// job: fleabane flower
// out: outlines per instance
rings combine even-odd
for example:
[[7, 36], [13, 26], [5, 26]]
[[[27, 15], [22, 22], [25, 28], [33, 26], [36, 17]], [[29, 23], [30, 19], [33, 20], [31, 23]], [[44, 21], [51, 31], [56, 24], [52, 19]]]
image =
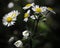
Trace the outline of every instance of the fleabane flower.
[[37, 5], [33, 7], [32, 10], [36, 13], [41, 13], [42, 11], [40, 7], [38, 6], [40, 5]]
[[27, 22], [28, 20], [29, 15], [30, 17], [30, 10], [28, 10], [24, 15], [24, 21]]
[[26, 7], [23, 7], [24, 10], [28, 9], [33, 6], [34, 6], [34, 3], [29, 4], [31, 3], [28, 4], [24, 6]]
[[47, 6], [47, 10], [55, 14], [56, 14], [53, 10], [52, 8], [48, 7]]
[[23, 47], [23, 44], [21, 40], [18, 40], [13, 44], [17, 47]]
[[17, 9], [16, 11], [14, 10], [10, 12], [3, 17], [2, 22], [3, 20], [3, 25], [7, 26], [8, 27], [12, 25], [14, 25], [15, 22], [17, 18], [17, 16], [20, 14]]
[[23, 38], [26, 39], [28, 38], [30, 32], [27, 30], [26, 30], [22, 32]]

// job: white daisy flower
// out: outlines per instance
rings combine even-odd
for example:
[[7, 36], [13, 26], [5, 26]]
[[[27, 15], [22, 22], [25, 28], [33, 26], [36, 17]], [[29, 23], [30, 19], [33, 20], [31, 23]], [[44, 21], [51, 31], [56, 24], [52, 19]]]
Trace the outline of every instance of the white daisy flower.
[[37, 5], [33, 7], [32, 10], [36, 12], [34, 13], [38, 13], [42, 12], [41, 7], [40, 9], [39, 5]]
[[33, 15], [31, 16], [30, 17], [30, 18], [36, 20], [34, 19], [38, 19], [38, 17]]
[[8, 27], [12, 25], [14, 25], [15, 22], [17, 17], [20, 13], [16, 10], [15, 12], [15, 10], [13, 11], [12, 11], [4, 16], [2, 20], [3, 21], [3, 25], [7, 26]]
[[55, 14], [56, 14], [53, 10], [52, 8], [48, 7], [47, 6], [47, 10]]
[[27, 22], [28, 20], [29, 15], [30, 17], [30, 10], [28, 10], [24, 15], [24, 21]]
[[11, 8], [15, 5], [13, 4], [15, 3], [11, 2], [9, 3], [8, 4], [8, 8]]
[[33, 2], [32, 4], [28, 4], [24, 7], [22, 8], [25, 10], [35, 5], [34, 4]]
[[28, 38], [30, 32], [27, 30], [26, 30], [22, 32], [23, 38], [26, 39]]
[[23, 47], [23, 44], [21, 40], [16, 41], [14, 44], [16, 47]]

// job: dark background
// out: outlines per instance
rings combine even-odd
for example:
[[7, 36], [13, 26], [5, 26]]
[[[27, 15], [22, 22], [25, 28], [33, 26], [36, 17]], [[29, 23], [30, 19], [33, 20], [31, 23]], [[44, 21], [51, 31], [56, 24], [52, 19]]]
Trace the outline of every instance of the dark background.
[[[9, 28], [6, 27], [5, 26], [3, 26], [3, 24], [2, 24], [2, 17], [7, 13], [16, 8], [9, 9], [7, 8], [8, 3], [11, 2], [11, 1], [14, 2], [17, 5], [17, 8], [16, 9], [18, 9], [19, 5], [20, 7], [23, 7], [25, 3], [26, 4], [27, 2], [25, 2], [25, 0], [19, 0], [19, 1], [15, 1], [15, 0], [0, 0], [0, 48], [8, 48], [9, 47], [8, 40], [11, 36], [15, 36], [19, 38], [20, 37], [21, 39], [22, 35], [21, 34], [22, 31], [26, 29], [24, 27], [25, 27], [24, 22], [22, 22], [23, 17], [22, 17], [21, 21], [17, 21], [17, 23], [13, 27], [9, 27]], [[51, 44], [53, 47], [52, 48], [55, 48], [55, 47], [58, 48], [59, 47], [60, 48], [60, 3], [59, 0], [34, 0], [34, 1], [36, 4], [39, 4], [41, 6], [43, 5], [43, 6], [48, 6], [54, 8], [54, 10], [56, 12], [56, 15], [51, 15], [51, 18], [53, 19], [53, 25], [51, 25], [49, 26], [51, 30], [51, 32], [50, 33], [48, 33], [47, 39], [43, 39], [44, 41], [41, 44], [43, 44], [41, 46], [46, 46], [44, 44]], [[16, 30], [18, 31], [18, 35], [14, 35], [14, 32]], [[15, 48], [15, 47], [13, 47], [13, 45], [12, 44], [10, 48]], [[35, 48], [40, 48], [39, 46]], [[41, 47], [41, 48], [45, 48], [45, 47]], [[22, 16], [23, 13], [21, 15]], [[19, 22], [21, 22], [20, 24]], [[47, 48], [49, 48], [48, 46]], [[19, 9], [20, 12], [20, 9]], [[23, 11], [23, 10], [22, 11]], [[19, 17], [18, 17], [19, 18]], [[20, 27], [19, 26], [20, 26]], [[20, 32], [20, 33], [19, 33]], [[19, 35], [20, 35], [20, 36]], [[20, 36], [21, 36], [21, 37]], [[51, 47], [50, 48], [51, 48]]]

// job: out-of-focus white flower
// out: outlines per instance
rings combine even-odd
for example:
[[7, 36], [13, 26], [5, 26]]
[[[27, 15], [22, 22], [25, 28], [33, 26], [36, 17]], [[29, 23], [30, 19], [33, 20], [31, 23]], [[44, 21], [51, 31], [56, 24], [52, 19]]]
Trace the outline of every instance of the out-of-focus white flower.
[[52, 8], [48, 7], [40, 7], [42, 11], [42, 13], [48, 10], [49, 11], [55, 14], [56, 14], [53, 10]]
[[8, 3], [8, 8], [10, 8], [14, 7], [14, 3], [13, 2], [9, 2], [11, 3]]
[[22, 8], [25, 10], [35, 5], [34, 4], [33, 2], [32, 4], [28, 4], [24, 7]]
[[15, 22], [17, 18], [17, 16], [20, 14], [17, 9], [16, 11], [14, 10], [10, 12], [3, 17], [2, 22], [3, 20], [3, 25], [7, 26], [8, 27], [12, 25], [14, 25]]
[[38, 17], [33, 15], [29, 17], [32, 19], [38, 19]]
[[28, 10], [24, 15], [24, 21], [27, 22], [28, 20], [29, 15], [30, 17], [30, 10]]
[[55, 14], [56, 14], [53, 10], [52, 8], [48, 7], [47, 6], [47, 10]]
[[12, 42], [14, 39], [14, 37], [11, 37], [8, 41], [8, 42]]
[[16, 47], [23, 47], [23, 44], [21, 40], [16, 41], [14, 44]]
[[23, 38], [26, 39], [28, 38], [30, 32], [27, 30], [26, 30], [22, 32]]

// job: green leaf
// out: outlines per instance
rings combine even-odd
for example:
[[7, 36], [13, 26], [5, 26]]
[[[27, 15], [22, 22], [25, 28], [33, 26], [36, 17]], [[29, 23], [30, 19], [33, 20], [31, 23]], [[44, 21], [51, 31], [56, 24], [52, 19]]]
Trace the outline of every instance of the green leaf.
[[48, 24], [46, 24], [43, 22], [39, 22], [38, 25], [38, 30], [41, 32], [43, 32], [47, 30], [48, 32], [49, 29], [47, 25]]

